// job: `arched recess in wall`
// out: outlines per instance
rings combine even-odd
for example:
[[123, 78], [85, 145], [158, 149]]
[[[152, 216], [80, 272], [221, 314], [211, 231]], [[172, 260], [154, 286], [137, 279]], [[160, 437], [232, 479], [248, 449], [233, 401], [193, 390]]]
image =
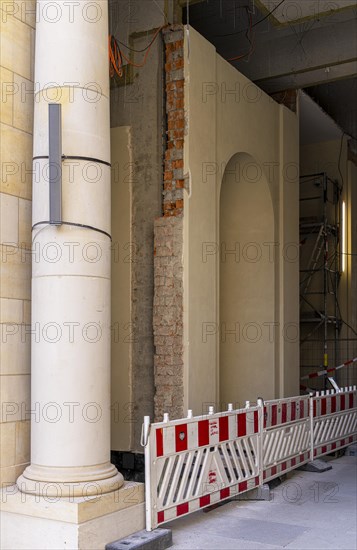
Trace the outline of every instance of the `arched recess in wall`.
[[244, 400], [255, 400], [259, 395], [268, 400], [274, 397], [274, 374], [275, 370], [274, 333], [275, 309], [274, 281], [274, 217], [272, 201], [267, 179], [260, 166], [253, 157], [245, 153], [237, 153], [230, 159], [223, 176], [220, 194], [220, 259], [219, 263], [220, 283], [220, 362], [219, 371], [221, 403], [234, 403], [238, 406], [244, 404]]

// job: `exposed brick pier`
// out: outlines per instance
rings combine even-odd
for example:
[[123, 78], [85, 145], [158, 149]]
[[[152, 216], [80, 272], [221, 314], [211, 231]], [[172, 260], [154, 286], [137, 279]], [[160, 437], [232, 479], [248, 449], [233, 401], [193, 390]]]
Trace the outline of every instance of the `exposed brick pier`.
[[165, 154], [164, 188], [163, 195], [163, 211], [165, 216], [173, 216], [182, 215], [183, 211], [183, 190], [184, 186], [183, 167], [183, 152], [185, 128], [184, 99], [184, 32], [182, 27], [178, 26], [166, 28], [163, 32], [166, 61], [165, 65], [166, 83], [167, 142], [167, 148]]
[[184, 182], [183, 169], [183, 153], [185, 129], [184, 96], [184, 31], [182, 26], [177, 25], [163, 29], [166, 60], [165, 66], [166, 82], [167, 144], [165, 154], [163, 201], [163, 217], [156, 220], [154, 226], [154, 298], [153, 319], [155, 354], [154, 360], [155, 376], [155, 419], [161, 421], [164, 413], [169, 413], [170, 418], [178, 418], [183, 416], [183, 205]]

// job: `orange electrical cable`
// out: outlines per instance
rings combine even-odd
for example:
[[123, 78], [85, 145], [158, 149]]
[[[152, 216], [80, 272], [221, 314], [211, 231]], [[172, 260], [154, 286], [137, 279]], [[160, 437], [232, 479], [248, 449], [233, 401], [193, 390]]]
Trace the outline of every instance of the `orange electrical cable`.
[[[120, 49], [114, 36], [109, 34], [109, 49], [110, 71], [110, 75], [114, 77], [114, 71], [121, 77], [123, 73], [122, 67], [123, 65], [123, 59], [130, 65], [134, 67], [139, 68], [143, 67], [146, 63], [152, 46], [156, 39], [158, 35], [165, 26], [165, 24], [157, 29], [153, 38], [145, 53], [142, 63], [135, 63], [128, 58]], [[114, 44], [114, 50], [113, 52], [112, 39]]]
[[[114, 38], [114, 51], [113, 53], [112, 42], [112, 35], [109, 35], [108, 44], [109, 53], [110, 67], [110, 76], [112, 77], [114, 76], [114, 72], [117, 73], [119, 77], [122, 77], [123, 73], [122, 66], [122, 60], [120, 52], [120, 50], [118, 51], [116, 43]], [[118, 60], [119, 67], [117, 66], [117, 62]]]

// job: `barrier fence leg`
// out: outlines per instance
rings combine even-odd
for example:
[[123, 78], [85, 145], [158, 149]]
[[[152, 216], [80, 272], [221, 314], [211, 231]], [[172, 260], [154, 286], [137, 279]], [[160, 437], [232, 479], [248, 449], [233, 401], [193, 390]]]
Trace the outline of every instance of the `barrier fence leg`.
[[313, 397], [310, 393], [309, 404], [310, 425], [310, 440], [311, 444], [310, 449], [310, 462], [313, 462], [314, 458], [314, 428], [313, 401]]
[[257, 399], [257, 404], [259, 408], [259, 427], [258, 450], [258, 457], [259, 479], [259, 487], [262, 487], [264, 481], [263, 478], [263, 471], [264, 467], [263, 460], [263, 443], [264, 431], [263, 433], [264, 427], [264, 401], [261, 397]]
[[298, 467], [297, 470], [321, 473], [326, 471], [332, 469], [332, 466], [323, 460], [314, 458], [314, 416], [313, 397], [314, 396], [310, 395], [309, 404], [310, 428], [310, 461], [303, 465]]
[[151, 484], [151, 458], [149, 437], [150, 427], [150, 416], [145, 416], [144, 420], [142, 436], [142, 444], [145, 450], [145, 501], [146, 523], [146, 531], [152, 531], [152, 511], [151, 502], [152, 504], [151, 493], [152, 489]]

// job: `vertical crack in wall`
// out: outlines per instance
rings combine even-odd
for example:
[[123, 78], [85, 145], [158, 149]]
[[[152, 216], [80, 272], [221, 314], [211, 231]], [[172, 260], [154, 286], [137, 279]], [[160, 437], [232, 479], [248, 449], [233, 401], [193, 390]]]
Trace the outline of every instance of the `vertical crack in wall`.
[[183, 191], [184, 187], [183, 166], [183, 152], [185, 128], [184, 99], [184, 34], [182, 26], [175, 25], [167, 28], [163, 31], [166, 60], [165, 66], [166, 86], [167, 144], [165, 155], [165, 162], [163, 200], [163, 217], [156, 220], [154, 228], [154, 297], [153, 320], [155, 354], [154, 358], [155, 396], [155, 419], [161, 421], [164, 413], [169, 413], [170, 418], [178, 418], [183, 416], [183, 299]]

